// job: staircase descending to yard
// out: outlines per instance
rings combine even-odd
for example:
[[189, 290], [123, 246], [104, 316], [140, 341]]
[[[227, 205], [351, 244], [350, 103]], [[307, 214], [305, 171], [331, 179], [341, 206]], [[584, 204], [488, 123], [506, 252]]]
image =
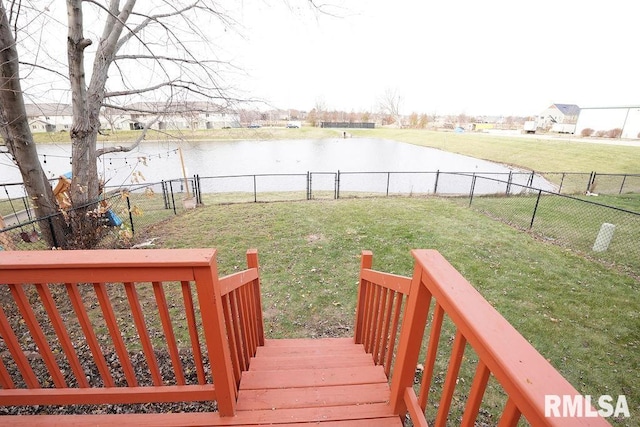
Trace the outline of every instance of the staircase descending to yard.
[[[515, 427], [522, 419], [535, 426], [609, 425], [603, 418], [583, 416], [564, 418], [545, 413], [545, 395], [578, 395], [577, 391], [435, 250], [414, 250], [415, 270], [411, 278], [372, 270], [372, 253], [363, 251], [353, 338], [293, 339], [264, 339], [257, 251], [247, 252], [248, 269], [219, 278], [213, 249], [153, 250], [0, 252], [0, 407], [126, 404], [195, 401], [216, 403], [218, 411], [120, 414], [99, 412], [74, 415], [0, 415], [0, 425], [243, 425], [402, 426], [407, 418], [416, 426], [474, 425], [478, 423]], [[145, 372], [142, 376], [132, 363], [133, 348], [144, 354]], [[472, 372], [467, 383], [462, 382], [461, 367]], [[47, 372], [45, 379], [34, 372]]]

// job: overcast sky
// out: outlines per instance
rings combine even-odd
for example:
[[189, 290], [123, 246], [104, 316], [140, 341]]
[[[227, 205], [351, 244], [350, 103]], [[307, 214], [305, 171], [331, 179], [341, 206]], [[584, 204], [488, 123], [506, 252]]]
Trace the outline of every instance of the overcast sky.
[[304, 0], [288, 0], [289, 8], [282, 2], [272, 0], [269, 5], [244, 2], [240, 14], [245, 38], [232, 48], [234, 59], [251, 77], [241, 84], [253, 95], [270, 101], [276, 107], [309, 110], [319, 101], [330, 109], [376, 111], [381, 95], [389, 88], [401, 96], [401, 113], [492, 115], [533, 115], [554, 103], [572, 103], [582, 107], [640, 105], [640, 61], [638, 54], [640, 3], [630, 0], [610, 0], [603, 2], [588, 2], [576, 0], [540, 0], [533, 2], [506, 0], [348, 0], [331, 9], [338, 17], [310, 14]]

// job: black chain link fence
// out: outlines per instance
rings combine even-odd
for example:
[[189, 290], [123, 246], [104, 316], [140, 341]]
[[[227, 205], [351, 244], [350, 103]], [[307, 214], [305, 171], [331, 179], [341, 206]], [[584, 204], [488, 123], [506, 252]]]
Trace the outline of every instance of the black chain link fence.
[[[640, 192], [640, 174], [562, 173], [536, 174], [532, 172], [490, 173], [452, 172], [309, 172], [302, 174], [267, 174], [203, 177], [196, 175], [190, 178], [106, 188], [100, 223], [104, 230], [100, 248], [132, 247], [134, 237], [150, 227], [201, 204], [264, 202], [402, 195], [416, 196], [431, 195], [446, 196], [517, 228], [606, 263], [619, 265], [636, 276], [640, 275], [640, 214], [624, 205], [624, 196], [633, 197]], [[4, 229], [0, 230], [0, 247], [11, 250], [48, 249], [42, 238], [40, 227], [47, 226], [48, 219], [35, 219], [28, 198], [5, 185], [3, 190], [7, 197], [0, 200], [0, 212], [5, 220]], [[604, 204], [593, 194], [611, 194]], [[637, 206], [637, 198], [629, 204]]]

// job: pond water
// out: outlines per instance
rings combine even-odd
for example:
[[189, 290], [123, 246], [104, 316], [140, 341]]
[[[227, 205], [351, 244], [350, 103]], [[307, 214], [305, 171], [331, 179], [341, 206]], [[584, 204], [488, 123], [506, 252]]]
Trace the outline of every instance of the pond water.
[[[389, 186], [387, 174], [348, 174], [355, 172], [403, 172], [403, 174], [393, 174], [392, 190], [400, 192], [428, 192], [433, 189], [435, 174], [428, 179], [423, 175], [405, 172], [459, 172], [484, 174], [503, 180], [512, 169], [500, 164], [430, 148], [381, 139], [360, 138], [348, 139], [333, 138], [317, 140], [209, 141], [181, 142], [187, 176], [211, 177], [260, 174], [305, 174], [309, 172], [344, 172], [344, 188], [360, 191], [380, 191], [380, 181]], [[177, 141], [149, 141], [143, 143], [134, 151], [127, 153], [113, 153], [100, 158], [99, 171], [109, 187], [138, 183], [151, 183], [183, 177]], [[41, 161], [48, 176], [54, 178], [70, 170], [71, 144], [48, 144], [37, 146]], [[278, 179], [270, 184], [263, 179], [260, 191], [266, 191], [298, 189], [306, 177], [298, 179]], [[16, 167], [12, 165], [8, 158], [0, 159], [0, 184], [22, 181]], [[244, 191], [246, 184], [234, 187], [233, 180], [226, 179], [223, 187], [211, 191]], [[458, 188], [447, 190], [452, 193], [468, 193], [470, 177], [466, 176]], [[11, 195], [22, 195], [22, 188], [8, 187]], [[550, 186], [541, 178], [537, 177], [534, 186]], [[332, 175], [327, 174], [326, 183], [320, 186], [332, 186]], [[524, 174], [520, 180], [523, 185], [527, 179]]]

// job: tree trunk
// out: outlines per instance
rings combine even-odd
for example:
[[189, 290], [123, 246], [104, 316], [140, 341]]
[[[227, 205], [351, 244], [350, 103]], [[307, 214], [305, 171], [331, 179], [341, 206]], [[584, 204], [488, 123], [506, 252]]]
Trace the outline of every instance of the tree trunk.
[[41, 221], [40, 228], [43, 236], [50, 246], [67, 247], [66, 227], [64, 219], [60, 213], [50, 184], [39, 160], [36, 147], [30, 130], [22, 93], [19, 71], [18, 55], [13, 35], [7, 17], [4, 3], [0, 1], [0, 134], [19, 168], [27, 192], [35, 209], [37, 218], [49, 217], [52, 219]]

